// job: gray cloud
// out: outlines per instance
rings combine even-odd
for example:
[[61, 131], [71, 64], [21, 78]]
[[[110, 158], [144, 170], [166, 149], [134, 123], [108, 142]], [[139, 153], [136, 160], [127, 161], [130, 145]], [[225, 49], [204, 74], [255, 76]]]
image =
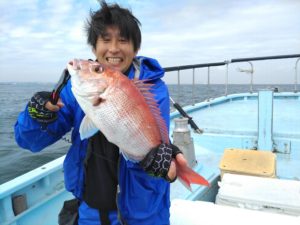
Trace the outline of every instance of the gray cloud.
[[[294, 0], [239, 1], [235, 0], [224, 1], [220, 0], [207, 1], [201, 0], [173, 1], [169, 0], [161, 1], [157, 0], [145, 1], [131, 0], [127, 1], [118, 1], [121, 5], [129, 7], [142, 23], [143, 43], [139, 54], [157, 58], [163, 66], [169, 66], [220, 61], [232, 58], [300, 53], [300, 1]], [[83, 26], [89, 13], [90, 8], [97, 9], [98, 5], [97, 1], [79, 1], [73, 0], [55, 1], [45, 1], [27, 0], [25, 5], [21, 0], [0, 2], [0, 7], [3, 12], [0, 16], [0, 81], [56, 81], [65, 65], [72, 58], [93, 58], [90, 48], [87, 44]], [[268, 70], [260, 68], [261, 64], [255, 63], [257, 75], [255, 79], [257, 83], [269, 81], [262, 79], [264, 73], [275, 73], [273, 81], [292, 83], [293, 79], [283, 80], [277, 71], [284, 72], [281, 64], [286, 64], [288, 73], [293, 73], [294, 60], [288, 60], [267, 65]], [[248, 79], [236, 72], [236, 66], [248, 67], [246, 64], [232, 66], [232, 71], [233, 82], [243, 82]], [[215, 68], [216, 82], [222, 82], [224, 73], [222, 68]], [[16, 67], [22, 69], [16, 72]], [[165, 78], [172, 82], [172, 78]]]

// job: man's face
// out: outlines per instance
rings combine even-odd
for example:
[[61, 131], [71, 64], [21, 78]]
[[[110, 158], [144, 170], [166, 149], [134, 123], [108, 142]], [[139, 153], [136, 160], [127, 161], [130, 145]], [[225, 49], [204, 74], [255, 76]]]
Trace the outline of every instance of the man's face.
[[134, 51], [134, 47], [132, 41], [125, 38], [121, 36], [118, 27], [107, 27], [105, 35], [99, 36], [96, 44], [96, 48], [93, 51], [99, 63], [101, 63], [112, 67], [124, 73], [130, 66], [134, 57], [136, 56], [137, 52]]

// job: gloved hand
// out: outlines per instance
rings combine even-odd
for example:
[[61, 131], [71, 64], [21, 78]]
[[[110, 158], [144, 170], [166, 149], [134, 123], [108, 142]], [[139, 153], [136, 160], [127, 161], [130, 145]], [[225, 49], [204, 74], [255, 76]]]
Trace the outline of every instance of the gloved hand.
[[47, 92], [43, 91], [44, 92], [39, 92], [35, 93], [33, 97], [31, 99], [28, 104], [28, 111], [30, 116], [37, 121], [43, 124], [48, 124], [53, 122], [57, 119], [57, 115], [55, 111], [51, 111], [45, 107], [46, 103], [49, 101], [50, 101], [51, 92]]
[[178, 147], [172, 144], [168, 144], [162, 143], [164, 144], [161, 144], [157, 147], [152, 149], [145, 157], [140, 163], [141, 167], [150, 175], [163, 178], [170, 182], [175, 182], [176, 178], [172, 180], [168, 177], [168, 172], [170, 168], [171, 164], [173, 158], [175, 158], [177, 154], [182, 153]]

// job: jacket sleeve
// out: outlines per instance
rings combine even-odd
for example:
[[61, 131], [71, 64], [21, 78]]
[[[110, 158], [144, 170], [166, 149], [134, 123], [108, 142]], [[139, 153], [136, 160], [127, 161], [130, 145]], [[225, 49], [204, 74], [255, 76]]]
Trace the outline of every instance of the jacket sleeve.
[[76, 102], [70, 88], [71, 86], [69, 81], [66, 87], [62, 91], [60, 96], [64, 104], [64, 105], [58, 113], [58, 117], [56, 121], [52, 123], [47, 126], [46, 130], [41, 129], [41, 124], [31, 118], [28, 112], [27, 105], [24, 111], [20, 113], [18, 117], [14, 127], [15, 135], [15, 139], [18, 145], [23, 148], [28, 149], [33, 152], [37, 152], [59, 140], [66, 133], [71, 130], [73, 122], [74, 112], [74, 102]]

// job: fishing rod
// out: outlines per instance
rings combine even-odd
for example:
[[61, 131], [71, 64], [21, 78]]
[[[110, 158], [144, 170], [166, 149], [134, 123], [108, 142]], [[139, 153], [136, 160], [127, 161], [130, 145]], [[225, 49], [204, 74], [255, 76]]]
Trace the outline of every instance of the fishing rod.
[[177, 103], [170, 97], [169, 97], [171, 101], [173, 104], [174, 108], [176, 108], [181, 115], [186, 118], [188, 118], [188, 122], [192, 128], [193, 128], [196, 133], [202, 134], [203, 132], [203, 130], [199, 128], [193, 120], [192, 117], [189, 116], [178, 103]]
[[62, 90], [66, 85], [71, 76], [70, 75], [67, 69], [64, 69], [59, 80], [56, 84], [51, 94], [50, 100], [53, 105], [56, 105], [58, 101], [60, 93]]
[[[56, 105], [60, 96], [60, 94], [62, 90], [67, 84], [71, 76], [68, 71], [67, 69], [64, 69], [61, 75], [59, 80], [56, 84], [52, 92], [51, 93], [49, 101], [54, 105]], [[56, 133], [51, 131], [52, 130], [47, 129], [47, 125], [42, 125], [42, 129], [46, 131], [50, 135], [56, 137], [57, 135]], [[62, 140], [68, 143], [72, 143], [72, 140], [65, 136], [64, 136], [60, 138], [62, 139]]]

